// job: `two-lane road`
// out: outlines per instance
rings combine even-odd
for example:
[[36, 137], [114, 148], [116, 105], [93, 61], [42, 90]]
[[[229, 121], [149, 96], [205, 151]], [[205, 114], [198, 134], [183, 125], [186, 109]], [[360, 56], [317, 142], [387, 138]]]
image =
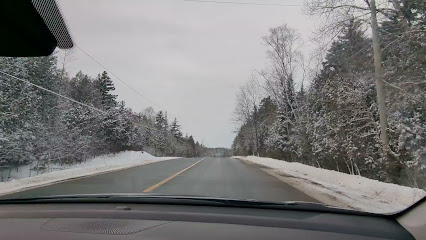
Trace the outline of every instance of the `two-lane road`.
[[163, 161], [119, 171], [102, 174], [59, 183], [3, 196], [0, 198], [12, 198], [37, 197], [51, 195], [76, 194], [115, 193], [140, 193], [147, 192], [178, 195], [189, 195], [263, 200], [268, 201], [302, 201], [317, 202], [317, 201], [256, 167], [236, 159], [226, 158], [188, 158]]

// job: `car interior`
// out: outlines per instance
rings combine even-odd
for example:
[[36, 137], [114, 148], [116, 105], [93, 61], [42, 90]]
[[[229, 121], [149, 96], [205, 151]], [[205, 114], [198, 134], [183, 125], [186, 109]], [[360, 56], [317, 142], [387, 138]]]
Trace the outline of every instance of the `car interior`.
[[17, 200], [0, 200], [0, 226], [2, 239], [25, 239], [30, 236], [40, 239], [174, 239], [257, 239], [261, 238], [268, 239], [425, 239], [425, 224], [423, 216], [426, 207], [424, 200], [418, 203], [410, 209], [393, 215], [385, 215], [365, 213], [317, 206], [307, 208], [296, 203], [287, 205], [244, 203], [238, 201], [218, 199], [214, 201], [205, 199], [174, 196], [142, 197], [125, 198], [117, 196], [93, 196], [89, 198], [67, 197], [58, 198], [31, 199]]
[[[296, 202], [279, 205], [253, 202], [245, 203], [234, 200], [220, 199], [211, 200], [177, 196], [167, 196], [149, 197], [140, 195], [130, 198], [109, 195], [85, 198], [64, 196], [60, 197], [12, 200], [14, 199], [0, 200], [0, 239], [123, 239], [257, 239], [426, 239], [426, 203], [424, 199], [403, 211], [388, 215], [367, 213], [314, 205], [307, 207]], [[0, 14], [2, 34], [0, 41], [0, 55], [5, 57], [46, 56], [52, 54], [56, 48], [68, 49], [73, 47], [73, 40], [54, 0], [10, 0], [0, 2]]]

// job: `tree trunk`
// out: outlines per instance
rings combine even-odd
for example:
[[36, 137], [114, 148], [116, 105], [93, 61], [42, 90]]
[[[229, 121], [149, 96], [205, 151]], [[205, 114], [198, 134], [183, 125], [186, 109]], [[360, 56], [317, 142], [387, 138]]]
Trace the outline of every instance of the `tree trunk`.
[[375, 0], [370, 0], [371, 14], [371, 24], [373, 40], [374, 63], [375, 71], [375, 82], [378, 102], [380, 122], [380, 128], [381, 132], [380, 135], [382, 143], [382, 148], [384, 156], [387, 157], [388, 151], [388, 146], [387, 123], [387, 114], [385, 98], [385, 92], [383, 84], [383, 71], [381, 63], [381, 56], [380, 41], [378, 33], [378, 27], [376, 13], [376, 9]]
[[254, 106], [254, 110], [253, 123], [255, 130], [255, 144], [256, 154], [259, 158], [259, 135], [258, 131], [257, 114], [257, 108], [258, 107]]

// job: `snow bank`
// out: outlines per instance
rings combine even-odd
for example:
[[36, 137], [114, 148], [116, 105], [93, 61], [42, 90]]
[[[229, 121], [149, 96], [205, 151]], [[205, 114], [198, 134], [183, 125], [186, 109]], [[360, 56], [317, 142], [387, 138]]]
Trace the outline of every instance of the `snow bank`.
[[264, 158], [252, 156], [246, 157], [232, 157], [260, 165], [262, 169], [293, 186], [303, 192], [323, 203], [330, 205], [362, 211], [378, 213], [389, 213], [402, 210], [424, 197], [426, 193], [424, 190], [382, 182], [355, 175], [351, 175], [331, 170], [318, 168], [294, 162], [289, 162], [268, 158]]
[[92, 175], [129, 168], [159, 161], [176, 159], [178, 157], [155, 157], [146, 152], [136, 151], [126, 151], [118, 153], [99, 156], [89, 160], [84, 163], [66, 166], [52, 165], [49, 166], [52, 172], [30, 177], [29, 178], [31, 165], [21, 166], [18, 172], [11, 172], [11, 181], [5, 182], [0, 182], [0, 195], [3, 195], [49, 184], [60, 181]]

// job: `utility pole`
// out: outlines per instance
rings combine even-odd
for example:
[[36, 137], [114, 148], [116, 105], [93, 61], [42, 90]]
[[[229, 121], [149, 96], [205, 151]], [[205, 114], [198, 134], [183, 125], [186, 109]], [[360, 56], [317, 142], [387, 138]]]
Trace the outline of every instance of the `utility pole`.
[[381, 63], [381, 56], [380, 41], [378, 33], [378, 26], [376, 12], [376, 7], [375, 0], [370, 0], [371, 19], [371, 23], [373, 42], [374, 61], [375, 73], [375, 81], [378, 103], [380, 124], [380, 128], [381, 132], [380, 137], [381, 138], [383, 153], [386, 158], [388, 151], [388, 144], [389, 146], [387, 131], [387, 114], [385, 98], [385, 93], [383, 81], [383, 71]]

